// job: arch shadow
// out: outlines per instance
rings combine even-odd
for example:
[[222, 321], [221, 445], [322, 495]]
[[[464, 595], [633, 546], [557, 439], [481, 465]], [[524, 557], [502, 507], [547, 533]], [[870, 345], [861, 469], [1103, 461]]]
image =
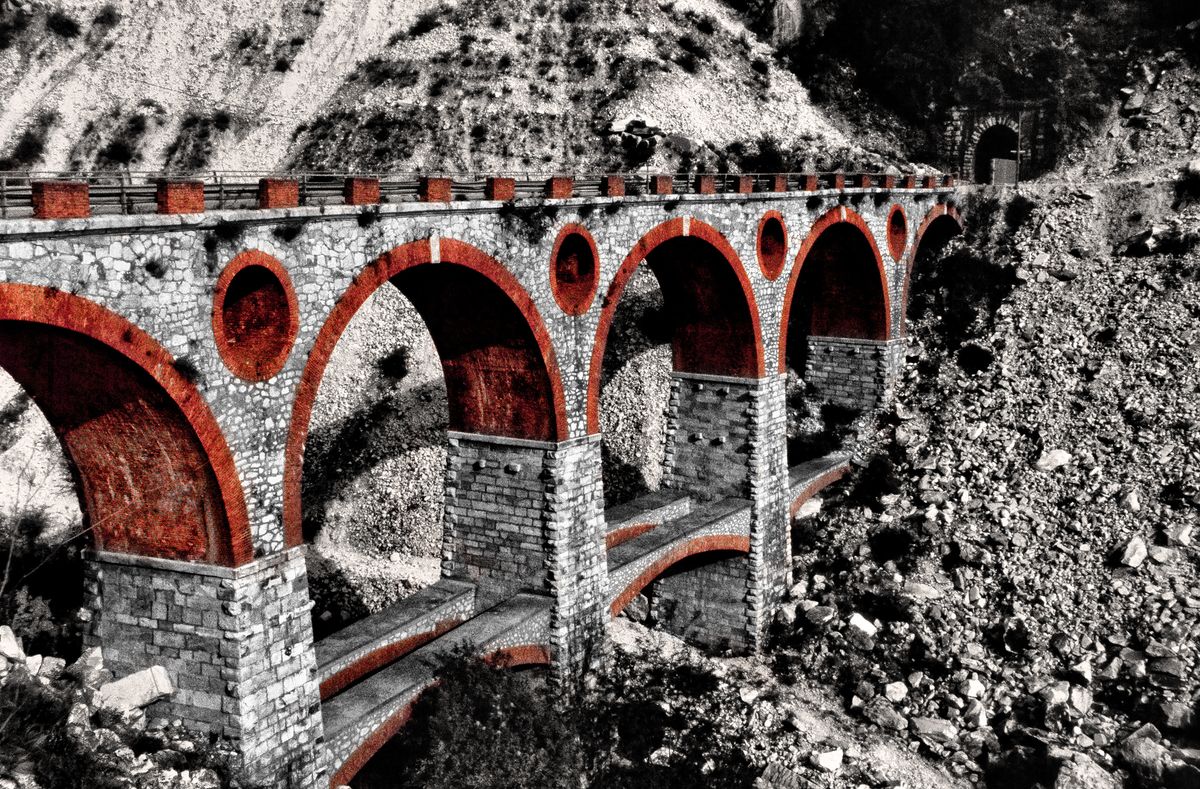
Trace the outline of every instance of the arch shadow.
[[661, 223], [640, 239], [621, 264], [604, 296], [589, 368], [587, 414], [588, 433], [600, 432], [599, 404], [604, 354], [613, 320], [625, 288], [640, 264], [646, 261], [658, 280], [667, 310], [674, 324], [672, 340], [673, 364], [675, 371], [758, 378], [765, 374], [765, 358], [759, 314], [753, 290], [741, 260], [726, 238], [712, 226], [686, 216]]
[[[871, 230], [860, 214], [844, 205], [829, 211], [814, 222], [797, 255], [785, 294], [780, 330], [778, 371], [786, 374], [790, 349], [798, 338], [791, 329], [796, 321], [807, 324], [803, 336], [829, 336], [883, 341], [891, 336], [891, 308], [887, 270]], [[799, 314], [794, 314], [797, 300], [801, 300]]]
[[943, 249], [951, 240], [965, 231], [965, 220], [957, 207], [942, 203], [935, 206], [927, 213], [917, 231], [907, 260], [901, 300], [903, 311], [899, 317], [898, 332], [902, 337], [907, 333], [906, 320], [909, 300], [912, 272], [917, 265], [924, 263]]
[[537, 307], [513, 275], [491, 256], [468, 244], [450, 239], [424, 239], [399, 246], [383, 255], [356, 276], [327, 317], [309, 353], [294, 402], [287, 444], [284, 486], [284, 529], [287, 546], [303, 543], [301, 488], [304, 448], [317, 391], [337, 341], [357, 311], [375, 290], [389, 281], [403, 292], [425, 321], [441, 359], [447, 388], [451, 431], [559, 442], [567, 437], [568, 427], [561, 375], [551, 340]]

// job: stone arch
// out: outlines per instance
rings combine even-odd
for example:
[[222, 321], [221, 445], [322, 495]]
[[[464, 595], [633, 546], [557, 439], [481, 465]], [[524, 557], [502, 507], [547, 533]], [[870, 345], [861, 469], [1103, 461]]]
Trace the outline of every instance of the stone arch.
[[391, 281], [406, 295], [426, 323], [442, 361], [450, 408], [451, 430], [541, 441], [561, 441], [567, 437], [568, 425], [560, 372], [550, 337], [538, 309], [516, 278], [491, 256], [461, 241], [434, 238], [407, 243], [382, 255], [357, 276], [326, 318], [309, 354], [294, 403], [286, 453], [284, 488], [284, 527], [287, 546], [302, 544], [300, 491], [305, 440], [317, 391], [336, 342], [364, 301], [384, 283]]
[[989, 116], [975, 125], [968, 142], [967, 153], [970, 158], [971, 176], [976, 183], [991, 183], [991, 156], [985, 156], [987, 177], [983, 177], [984, 171], [979, 152], [994, 153], [1003, 149], [1009, 151], [1018, 151], [1020, 142], [1020, 132], [1018, 123], [1012, 118], [997, 116]]
[[[849, 208], [842, 206], [830, 210], [816, 221], [802, 244], [787, 285], [780, 328], [779, 372], [787, 373], [789, 345], [793, 339], [790, 326], [795, 317], [808, 321], [804, 336], [812, 334], [870, 340], [887, 340], [890, 336], [890, 301], [887, 271], [873, 234], [861, 215]], [[797, 298], [812, 300], [801, 305], [801, 315], [792, 315]], [[807, 288], [799, 287], [802, 279], [806, 279]]]
[[639, 594], [651, 583], [662, 575], [673, 566], [698, 555], [712, 553], [734, 553], [746, 555], [750, 554], [750, 537], [743, 535], [707, 535], [693, 538], [672, 547], [626, 585], [610, 604], [610, 615], [616, 617]]
[[231, 452], [203, 396], [179, 368], [174, 357], [146, 333], [118, 315], [86, 299], [51, 288], [17, 284], [0, 284], [0, 366], [10, 373], [40, 408], [62, 443], [76, 481], [81, 507], [94, 544], [100, 550], [162, 558], [235, 566], [254, 560], [254, 550], [243, 492]]
[[943, 203], [935, 206], [928, 212], [915, 234], [910, 253], [907, 259], [901, 302], [903, 310], [900, 316], [898, 330], [902, 336], [906, 331], [906, 321], [912, 272], [917, 264], [927, 259], [929, 255], [938, 253], [951, 239], [965, 231], [965, 222], [961, 213], [956, 206]]
[[599, 406], [603, 360], [609, 332], [623, 291], [639, 265], [646, 261], [659, 281], [667, 309], [675, 323], [672, 343], [674, 367], [676, 371], [758, 378], [765, 374], [765, 359], [759, 315], [753, 290], [741, 260], [726, 238], [712, 226], [686, 216], [660, 224], [640, 239], [618, 269], [604, 298], [594, 341], [588, 381], [588, 430], [592, 435], [600, 431]]
[[[411, 718], [414, 709], [420, 698], [419, 693], [408, 703], [376, 727], [340, 765], [331, 765], [336, 768], [330, 782], [331, 787], [347, 785], [371, 760], [385, 745], [401, 731]], [[519, 668], [531, 666], [551, 666], [551, 650], [549, 646], [539, 643], [528, 643], [498, 648], [480, 656], [481, 660], [491, 665], [506, 668]], [[439, 684], [436, 679], [424, 687], [421, 694]]]

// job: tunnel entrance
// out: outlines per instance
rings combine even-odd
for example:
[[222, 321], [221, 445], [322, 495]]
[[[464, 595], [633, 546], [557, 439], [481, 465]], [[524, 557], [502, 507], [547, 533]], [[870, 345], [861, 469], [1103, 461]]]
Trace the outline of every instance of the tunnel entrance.
[[975, 150], [975, 181], [980, 184], [1013, 185], [1018, 182], [1019, 152], [1019, 138], [1016, 131], [1005, 125], [995, 125], [985, 131], [980, 137]]

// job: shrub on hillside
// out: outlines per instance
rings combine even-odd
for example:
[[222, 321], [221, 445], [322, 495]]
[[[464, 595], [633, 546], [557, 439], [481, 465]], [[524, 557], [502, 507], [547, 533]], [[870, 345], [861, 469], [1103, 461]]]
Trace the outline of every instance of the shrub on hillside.
[[63, 38], [74, 38], [80, 35], [81, 31], [81, 27], [77, 21], [61, 10], [56, 10], [47, 15], [46, 26], [49, 31]]
[[420, 698], [407, 729], [370, 763], [358, 777], [360, 787], [423, 787], [427, 789], [516, 786], [561, 789], [595, 786], [612, 789], [669, 789], [700, 786], [734, 789], [751, 786], [755, 775], [744, 755], [743, 743], [720, 736], [713, 725], [721, 684], [707, 671], [693, 662], [647, 664], [619, 653], [610, 668], [598, 676], [594, 692], [579, 691], [572, 703], [564, 703], [561, 690], [543, 673], [488, 666], [462, 652], [440, 675], [440, 685]]

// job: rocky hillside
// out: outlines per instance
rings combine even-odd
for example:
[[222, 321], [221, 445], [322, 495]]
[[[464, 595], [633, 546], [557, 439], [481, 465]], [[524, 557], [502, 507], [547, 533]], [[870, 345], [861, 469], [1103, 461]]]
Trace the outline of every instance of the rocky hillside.
[[1194, 533], [1200, 519], [1200, 204], [1190, 195], [1180, 204], [1173, 184], [1116, 184], [1101, 188], [1037, 186], [973, 197], [968, 240], [914, 278], [909, 371], [893, 410], [862, 433], [857, 477], [796, 531], [797, 601], [784, 612], [777, 663], [783, 676], [818, 671], [867, 722], [910, 738], [963, 774], [1051, 786], [1121, 786], [1192, 786], [1200, 776], [1195, 704], [1200, 683], [1196, 638], [1200, 628], [1200, 577]]
[[182, 13], [176, 5], [82, 0], [62, 4], [9, 0], [0, 6], [0, 153], [11, 167], [268, 171], [283, 167], [380, 169], [537, 170], [619, 168], [649, 163], [656, 167], [743, 160], [765, 134], [828, 165], [850, 158], [865, 165], [873, 160], [811, 106], [802, 84], [773, 63], [772, 52], [724, 5], [713, 0], [639, 4], [622, 0], [540, 2], [515, 6], [490, 0], [373, 3], [362, 0], [292, 0], [271, 4], [236, 2], [195, 6]]

